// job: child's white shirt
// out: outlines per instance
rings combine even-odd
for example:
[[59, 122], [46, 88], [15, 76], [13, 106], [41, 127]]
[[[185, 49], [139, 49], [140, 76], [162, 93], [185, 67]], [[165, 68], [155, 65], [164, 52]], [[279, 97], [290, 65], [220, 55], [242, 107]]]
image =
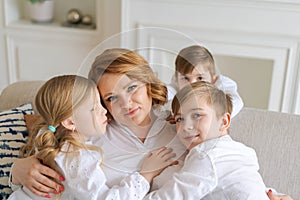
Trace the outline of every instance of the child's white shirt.
[[[59, 168], [61, 173], [65, 178], [66, 180], [62, 182], [64, 186], [64, 191], [61, 196], [61, 199], [85, 199], [89, 200], [104, 199], [111, 199], [115, 200], [124, 199], [142, 199], [146, 195], [150, 188], [148, 181], [137, 172], [132, 173], [128, 176], [121, 180], [119, 184], [115, 185], [110, 188], [105, 184], [107, 180], [101, 166], [102, 158], [100, 152], [91, 150], [81, 149], [78, 158], [75, 157], [70, 163], [66, 165], [66, 159], [68, 154], [60, 152], [56, 157], [55, 160]], [[9, 198], [10, 200], [21, 199], [48, 199], [50, 198], [45, 198], [35, 195], [25, 187], [23, 187], [14, 192]], [[53, 199], [57, 199], [52, 193]]]
[[186, 158], [183, 168], [177, 173], [164, 185], [159, 190], [152, 192], [144, 198], [147, 199], [161, 199], [165, 200], [172, 199], [185, 199], [194, 200], [203, 199], [207, 200], [220, 199], [218, 200], [227, 199], [236, 200], [240, 199], [255, 200], [269, 200], [269, 199], [266, 193], [266, 187], [258, 171], [259, 167], [255, 151], [241, 143], [233, 141], [229, 135], [217, 139], [213, 139], [203, 143], [193, 148], [189, 153]]
[[[237, 86], [236, 82], [229, 78], [220, 74], [215, 84], [214, 85], [219, 89], [225, 92], [226, 93], [231, 95], [232, 99], [232, 104], [233, 106], [231, 115], [232, 119], [234, 117], [240, 112], [244, 105], [243, 101], [239, 94], [237, 90]], [[176, 85], [175, 86], [175, 81], [173, 77], [172, 79], [172, 83], [168, 85], [167, 84], [168, 92], [168, 101], [169, 101], [166, 107], [166, 109], [172, 110], [171, 109], [171, 102], [178, 91], [178, 89]]]

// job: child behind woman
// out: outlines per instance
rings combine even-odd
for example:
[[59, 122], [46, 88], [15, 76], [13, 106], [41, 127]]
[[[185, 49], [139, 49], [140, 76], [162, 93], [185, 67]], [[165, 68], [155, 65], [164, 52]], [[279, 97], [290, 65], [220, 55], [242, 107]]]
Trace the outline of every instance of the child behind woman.
[[[27, 156], [34, 154], [44, 164], [52, 168], [61, 172], [65, 177], [64, 188], [55, 189], [54, 194], [46, 194], [45, 198], [78, 199], [142, 199], [149, 189], [149, 184], [155, 176], [171, 163], [170, 159], [174, 156], [168, 148], [161, 148], [155, 151], [145, 159], [140, 173], [135, 172], [121, 181], [120, 185], [109, 189], [106, 185], [106, 179], [101, 167], [103, 161], [100, 147], [92, 146], [91, 139], [94, 137], [98, 137], [104, 134], [107, 124], [106, 111], [102, 106], [100, 102], [100, 97], [96, 86], [92, 81], [80, 76], [72, 75], [64, 75], [55, 77], [46, 82], [39, 90], [35, 98], [35, 103], [38, 113], [41, 115], [42, 121], [35, 129], [34, 133], [23, 149], [23, 153]], [[22, 187], [13, 193], [8, 199], [44, 199], [44, 198], [33, 194], [28, 188]]]
[[230, 94], [232, 98], [233, 106], [231, 117], [233, 118], [243, 107], [243, 101], [239, 94], [238, 94], [236, 82], [231, 79], [230, 78], [220, 74], [218, 74], [214, 59], [212, 55], [209, 50], [202, 46], [198, 45], [194, 45], [185, 48], [180, 51], [176, 58], [175, 63], [175, 73], [171, 83], [168, 87], [168, 99], [172, 100], [177, 91], [181, 89], [185, 86], [194, 82], [199, 81], [204, 81], [209, 82], [215, 85], [220, 89], [226, 93]]
[[172, 103], [172, 110], [175, 116], [177, 134], [184, 145], [189, 149], [189, 153], [186, 158], [183, 167], [178, 173], [174, 174], [173, 178], [157, 191], [149, 194], [145, 199], [185, 199], [194, 200], [203, 199], [228, 199], [232, 200], [237, 199], [251, 199], [268, 200], [265, 185], [258, 171], [259, 167], [255, 151], [253, 149], [233, 140], [229, 135], [229, 130], [231, 118], [230, 114], [232, 109], [232, 104], [230, 96], [210, 83], [204, 82], [197, 82], [183, 88], [175, 97]]

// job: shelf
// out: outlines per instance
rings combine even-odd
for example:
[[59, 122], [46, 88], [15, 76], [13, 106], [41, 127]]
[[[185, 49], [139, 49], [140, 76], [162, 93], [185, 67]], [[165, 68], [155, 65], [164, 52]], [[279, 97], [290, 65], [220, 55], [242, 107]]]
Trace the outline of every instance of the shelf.
[[[100, 0], [84, 0], [86, 1], [78, 0], [67, 0], [69, 1], [54, 0], [54, 18], [53, 22], [49, 23], [34, 23], [30, 20], [27, 7], [28, 2], [25, 0], [4, 0], [5, 25], [8, 28], [16, 28], [20, 27], [24, 29], [31, 30], [48, 30], [52, 29], [55, 30], [66, 31], [70, 30], [72, 32], [99, 32], [99, 20], [96, 13], [99, 13], [99, 5]], [[74, 8], [79, 9], [82, 15], [91, 15], [95, 28], [93, 29], [89, 26], [80, 25], [80, 28], [74, 26], [70, 27], [63, 26], [63, 23], [66, 21], [66, 17], [69, 10]]]
[[23, 19], [10, 23], [7, 27], [8, 32], [9, 30], [14, 29], [12, 30], [19, 29], [25, 31], [45, 31], [50, 32], [54, 31], [57, 32], [68, 32], [86, 34], [99, 34], [97, 29], [82, 28], [68, 27], [63, 26], [61, 22], [55, 21], [54, 21], [50, 23], [34, 23], [28, 20]]

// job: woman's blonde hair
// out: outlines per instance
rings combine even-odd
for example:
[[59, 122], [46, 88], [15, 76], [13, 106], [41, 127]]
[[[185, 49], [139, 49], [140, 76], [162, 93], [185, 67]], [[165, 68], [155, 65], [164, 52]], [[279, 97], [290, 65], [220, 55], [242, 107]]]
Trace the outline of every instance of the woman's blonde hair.
[[178, 114], [181, 104], [183, 103], [190, 98], [203, 98], [205, 99], [207, 104], [211, 106], [215, 109], [216, 115], [217, 118], [221, 117], [223, 114], [227, 113], [231, 114], [232, 110], [232, 100], [230, 95], [225, 93], [214, 85], [208, 82], [200, 81], [199, 81], [186, 86], [179, 91], [174, 98], [172, 102], [172, 110], [174, 114], [174, 115]]
[[130, 79], [140, 81], [146, 84], [147, 90], [148, 95], [152, 98], [152, 105], [164, 105], [167, 101], [167, 87], [163, 82], [159, 80], [153, 71], [149, 64], [142, 56], [135, 52], [127, 49], [119, 48], [114, 48], [106, 50], [101, 54], [97, 56], [90, 70], [88, 77], [92, 80], [97, 84], [101, 78], [104, 73], [122, 74], [126, 74]]
[[[57, 76], [49, 80], [40, 88], [35, 97], [35, 102], [36, 108], [41, 117], [40, 123], [36, 124], [32, 134], [26, 144], [21, 150], [21, 156], [24, 157], [35, 154], [37, 149], [37, 158], [44, 164], [54, 169], [56, 166], [54, 159], [61, 150], [62, 146], [67, 143], [69, 145], [68, 150], [72, 147], [72, 153], [76, 153], [81, 148], [95, 149], [93, 147], [84, 145], [83, 143], [71, 135], [77, 131], [74, 130], [69, 130], [60, 124], [62, 121], [72, 116], [74, 110], [91, 95], [97, 94], [96, 86], [93, 81], [80, 76], [72, 75], [63, 75], [61, 76]], [[53, 132], [47, 128], [51, 126], [55, 127], [56, 131]]]
[[216, 75], [217, 75], [214, 58], [213, 57], [209, 50], [202, 46], [198, 45], [194, 45], [185, 48], [180, 51], [176, 58], [175, 63], [175, 76], [177, 77], [178, 72], [184, 75], [191, 73], [198, 64], [202, 64], [205, 68], [210, 74], [212, 78]]

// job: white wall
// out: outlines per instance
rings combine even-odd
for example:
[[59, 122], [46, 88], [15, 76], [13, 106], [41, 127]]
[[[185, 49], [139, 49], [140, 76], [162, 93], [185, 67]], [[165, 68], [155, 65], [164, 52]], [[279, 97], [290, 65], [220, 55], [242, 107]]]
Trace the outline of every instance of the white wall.
[[[0, 68], [1, 72], [0, 85], [0, 91], [9, 84], [17, 81], [32, 80], [45, 80], [55, 75], [70, 73], [79, 73], [81, 64], [92, 49], [108, 37], [121, 31], [121, 9], [119, 0], [89, 0], [85, 1], [75, 0], [66, 1], [54, 0], [55, 4], [54, 19], [53, 23], [45, 24], [40, 24], [32, 23], [29, 18], [27, 8], [27, 1], [23, 0], [4, 0], [0, 2], [1, 13], [0, 14], [1, 25], [0, 30], [0, 40], [1, 44], [0, 51]], [[68, 10], [72, 8], [77, 8], [84, 14], [90, 14], [96, 24], [96, 29], [84, 29], [63, 27], [61, 24], [65, 21]], [[113, 9], [114, 14], [110, 13]]]
[[[300, 2], [296, 1], [276, 0], [254, 0], [250, 1], [242, 0], [184, 0], [124, 0], [123, 5], [123, 30], [148, 27], [158, 27], [167, 28], [178, 31], [177, 37], [173, 34], [157, 33], [149, 31], [138, 31], [136, 41], [132, 40], [130, 44], [126, 43], [123, 45], [139, 48], [149, 46], [167, 49], [173, 53], [193, 43], [198, 43], [209, 48], [213, 54], [219, 57], [223, 56], [222, 65], [233, 66], [227, 69], [229, 76], [234, 75], [243, 89], [242, 94], [247, 106], [266, 108], [270, 110], [294, 113], [300, 113], [299, 106], [300, 99], [299, 62], [300, 27], [297, 25], [300, 18]], [[251, 74], [266, 74], [265, 78], [258, 76], [246, 76], [250, 69], [245, 67], [249, 65], [248, 61], [253, 61], [261, 65], [251, 68]], [[173, 58], [168, 61], [167, 55], [159, 61], [152, 56], [153, 52], [144, 55], [149, 59], [156, 59], [156, 62], [163, 62], [167, 65], [173, 65]], [[256, 99], [262, 102], [255, 102], [253, 98], [263, 93], [268, 94]], [[236, 70], [240, 71], [241, 76], [234, 73]], [[230, 58], [239, 58], [234, 61]], [[246, 87], [252, 89], [245, 91]], [[252, 96], [252, 100], [247, 98]]]
[[[30, 23], [18, 22], [20, 18], [26, 17], [26, 10], [14, 6], [24, 4], [23, 0], [3, 0], [0, 5], [1, 11], [1, 17], [0, 40], [1, 44], [0, 51], [0, 67], [1, 73], [0, 90], [10, 83], [21, 80], [46, 79], [50, 76], [60, 73], [78, 72], [78, 65], [100, 41], [103, 47], [115, 47], [121, 45], [125, 47], [138, 49], [146, 57], [162, 79], [167, 83], [174, 72], [174, 59], [179, 50], [189, 45], [198, 43], [207, 47], [215, 56], [222, 72], [236, 80], [239, 86], [239, 91], [244, 99], [247, 106], [300, 114], [300, 78], [299, 62], [300, 26], [297, 26], [300, 15], [300, 2], [294, 0], [184, 0], [88, 0], [90, 6], [83, 7], [91, 10], [91, 6], [95, 6], [95, 12], [91, 12], [97, 20], [97, 30], [89, 33], [81, 31], [63, 29], [55, 27], [30, 26]], [[83, 5], [81, 1], [75, 0], [75, 4], [56, 1], [54, 2], [70, 6], [79, 4]], [[58, 8], [56, 18], [62, 18], [65, 11]], [[38, 75], [33, 75], [30, 71], [34, 71]], [[154, 27], [148, 30], [144, 27]]]
[[[4, 25], [4, 18], [2, 15], [0, 18], [0, 55], [0, 91], [7, 85], [8, 81], [8, 72], [6, 56], [6, 45]], [[0, 13], [3, 13], [4, 8], [3, 7], [3, 1], [1, 1], [0, 4]]]

